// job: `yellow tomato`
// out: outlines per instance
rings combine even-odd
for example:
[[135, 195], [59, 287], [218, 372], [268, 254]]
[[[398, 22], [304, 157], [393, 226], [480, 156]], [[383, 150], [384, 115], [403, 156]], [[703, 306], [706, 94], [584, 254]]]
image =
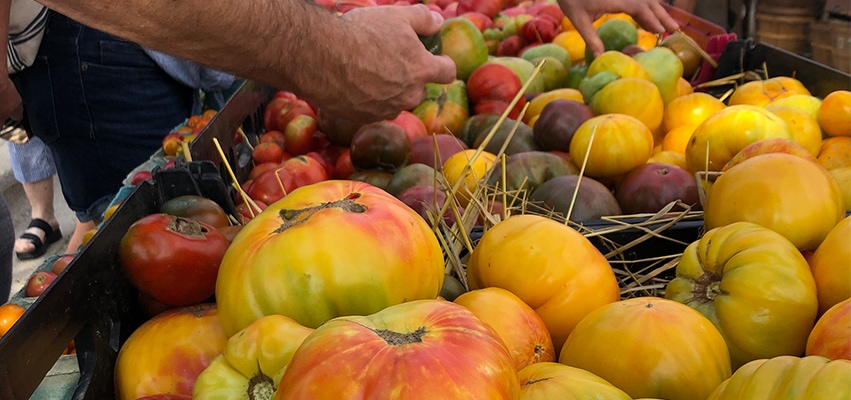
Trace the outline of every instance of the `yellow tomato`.
[[728, 103], [730, 106], [737, 105], [745, 105], [764, 106], [774, 101], [797, 94], [801, 94], [812, 95], [801, 82], [791, 77], [776, 77], [765, 80], [759, 80], [746, 83], [738, 87], [730, 97]]
[[844, 216], [845, 212], [838, 184], [826, 170], [814, 163], [798, 156], [782, 153], [769, 153], [750, 158], [734, 166], [719, 176], [708, 193], [704, 214], [705, 226], [707, 230], [741, 221], [753, 222], [775, 231], [788, 239], [800, 250], [815, 250], [830, 231]]
[[851, 167], [851, 137], [840, 136], [826, 138], [822, 140], [820, 149], [817, 158], [818, 163], [828, 170], [845, 167]]
[[646, 51], [647, 51], [657, 46], [658, 38], [655, 33], [642, 29], [638, 29], [638, 41], [637, 45]]
[[625, 173], [636, 167], [646, 163], [653, 153], [654, 141], [651, 131], [640, 121], [630, 116], [621, 114], [606, 114], [589, 119], [579, 126], [570, 143], [570, 155], [575, 164], [581, 168], [587, 157], [585, 174], [594, 178], [614, 177]]
[[851, 360], [851, 316], [851, 297], [849, 297], [826, 310], [819, 318], [812, 330], [808, 338], [806, 350], [806, 356], [817, 355], [833, 359], [842, 359]]
[[658, 87], [650, 81], [637, 78], [620, 78], [606, 85], [593, 96], [590, 106], [596, 115], [611, 114], [623, 114], [631, 116], [644, 123], [651, 132], [657, 131], [661, 127], [664, 109], [664, 103]]
[[703, 92], [697, 92], [678, 97], [671, 101], [665, 108], [663, 118], [663, 128], [669, 131], [678, 127], [686, 125], [698, 126], [712, 115], [726, 108], [725, 104], [715, 97]]
[[665, 135], [662, 142], [662, 151], [672, 151], [681, 154], [685, 156], [687, 146], [696, 127], [696, 125], [682, 125], [668, 131]]
[[851, 373], [851, 360], [832, 360], [819, 356], [798, 357], [788, 356], [780, 356], [776, 358], [756, 360], [738, 369], [731, 378], [724, 382], [709, 396], [708, 400], [771, 400], [794, 399], [851, 399], [851, 385], [847, 384]]
[[586, 43], [577, 30], [564, 30], [554, 38], [552, 43], [556, 44], [565, 49], [568, 53], [571, 59], [573, 65], [584, 64], [585, 58]]
[[817, 120], [811, 116], [808, 112], [796, 107], [773, 104], [764, 107], [779, 117], [789, 125], [792, 140], [800, 144], [814, 157], [818, 156], [822, 142], [822, 132]]
[[818, 291], [819, 312], [823, 313], [832, 306], [851, 296], [851, 217], [847, 217], [833, 227], [814, 253], [810, 264]]
[[803, 354], [809, 333], [815, 322], [817, 309], [816, 288], [806, 260], [797, 248], [785, 238], [773, 231], [753, 223], [741, 222], [710, 230], [686, 248], [676, 270], [676, 277], [665, 287], [665, 297], [692, 307], [708, 318], [724, 336], [734, 369], [754, 359]]
[[518, 372], [518, 377], [521, 387], [521, 400], [585, 399], [583, 398], [591, 398], [613, 400], [633, 400], [630, 396], [607, 381], [592, 373], [581, 369], [554, 362], [542, 362], [527, 366]]
[[572, 100], [585, 103], [582, 94], [578, 90], [569, 88], [561, 88], [539, 94], [532, 99], [523, 118], [525, 122], [531, 126], [531, 120], [540, 115], [540, 114], [547, 104], [556, 99], [563, 99]]
[[843, 203], [847, 211], [851, 211], [851, 165], [846, 167], [834, 168], [829, 171], [839, 185], [840, 189], [842, 193]]
[[762, 139], [777, 137], [788, 139], [793, 139], [788, 124], [779, 117], [762, 107], [746, 105], [730, 106], [713, 114], [696, 128], [686, 150], [686, 160], [691, 172], [704, 171], [720, 171], [726, 163], [747, 145]]
[[586, 76], [592, 77], [601, 72], [607, 71], [611, 72], [621, 78], [637, 78], [651, 81], [650, 76], [641, 64], [631, 57], [619, 51], [610, 50], [605, 52], [596, 58], [589, 64]]
[[687, 168], [684, 155], [680, 153], [672, 151], [662, 151], [655, 154], [649, 159], [648, 159], [647, 163], [662, 163], [674, 165], [686, 170]]
[[766, 105], [766, 107], [792, 107], [805, 112], [815, 120], [818, 121], [818, 112], [822, 101], [817, 97], [805, 94], [796, 94], [773, 101]]
[[[459, 181], [464, 182], [460, 186], [456, 194], [456, 198], [462, 207], [466, 207], [472, 197], [476, 194], [477, 188], [485, 177], [487, 173], [492, 167], [496, 160], [496, 155], [483, 151], [479, 155], [475, 160], [471, 161], [476, 151], [475, 149], [468, 149], [454, 154], [445, 161], [442, 166], [443, 174], [451, 188], [454, 188]], [[465, 167], [470, 164], [469, 168]]]
[[544, 217], [526, 214], [514, 216], [498, 223], [486, 231], [470, 257], [467, 271], [470, 288], [499, 287], [510, 291], [536, 311], [548, 328], [557, 352], [578, 322], [590, 312], [601, 306], [619, 300], [619, 290], [617, 281], [609, 263], [596, 247], [580, 233], [566, 225]]
[[603, 306], [592, 312], [579, 323], [569, 337], [563, 348], [559, 359], [560, 363], [586, 370], [608, 381], [634, 398], [651, 396], [669, 399], [703, 399], [716, 387], [731, 375], [729, 354], [723, 338], [712, 323], [695, 310], [674, 301], [653, 297], [636, 297]]
[[827, 95], [822, 102], [817, 112], [817, 118], [820, 125], [824, 131], [828, 136], [851, 136], [851, 91], [843, 90], [837, 90]]

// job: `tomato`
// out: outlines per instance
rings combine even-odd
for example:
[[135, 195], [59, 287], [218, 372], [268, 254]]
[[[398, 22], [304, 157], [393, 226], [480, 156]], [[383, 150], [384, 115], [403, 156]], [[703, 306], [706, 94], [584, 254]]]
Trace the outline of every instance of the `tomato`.
[[799, 357], [789, 356], [780, 356], [775, 358], [755, 360], [738, 369], [732, 377], [724, 382], [709, 396], [707, 400], [737, 400], [742, 399], [757, 400], [816, 399], [851, 399], [851, 387], [848, 383], [848, 379], [851, 374], [851, 360], [831, 360], [818, 356]]
[[[280, 130], [284, 132], [287, 137], [286, 130], [291, 121], [292, 121], [299, 116], [308, 116], [315, 120], [316, 116], [312, 108], [305, 100], [300, 99], [296, 99], [283, 106], [280, 110], [276, 120], [277, 122], [277, 130]], [[285, 139], [285, 146], [287, 145], [287, 141]]]
[[342, 152], [335, 163], [335, 169], [334, 177], [338, 179], [347, 179], [353, 174], [358, 171], [357, 170], [352, 163], [350, 150], [346, 148], [346, 150]]
[[316, 151], [322, 147], [324, 139], [318, 131], [318, 124], [315, 116], [306, 114], [295, 115], [284, 128], [285, 137], [284, 148], [287, 153], [294, 155], [302, 155], [312, 151]]
[[831, 175], [817, 164], [794, 155], [781, 153], [770, 153], [749, 158], [726, 171], [717, 178], [707, 195], [704, 211], [704, 223], [707, 230], [740, 221], [753, 222], [773, 230], [788, 238], [799, 250], [813, 250], [822, 242], [829, 232], [846, 214], [840, 189]]
[[250, 207], [245, 202], [237, 206], [237, 210], [239, 213], [241, 218], [241, 222], [244, 224], [252, 219], [268, 206], [266, 203], [258, 200], [252, 200], [257, 207], [258, 208]]
[[51, 271], [58, 275], [75, 259], [76, 255], [74, 254], [67, 254], [62, 256], [61, 256], [55, 260], [52, 266]]
[[[453, 191], [447, 190], [447, 193], [451, 192], [455, 192], [455, 198], [462, 207], [466, 207], [470, 200], [475, 197], [480, 199], [483, 195], [479, 189], [480, 185], [485, 185], [483, 180], [496, 161], [496, 155], [483, 150], [474, 160], [473, 157], [478, 150], [472, 149], [457, 152], [448, 158], [442, 165], [442, 171], [448, 185]], [[454, 190], [457, 186], [458, 190]]]
[[0, 306], [0, 338], [7, 333], [18, 320], [22, 317], [26, 310], [22, 306], [12, 303], [7, 303]]
[[593, 96], [590, 105], [595, 115], [612, 114], [622, 114], [631, 116], [639, 120], [652, 132], [658, 132], [662, 123], [664, 106], [662, 97], [659, 90], [655, 84], [649, 80], [637, 78], [621, 78], [606, 85]]
[[746, 105], [728, 107], [711, 115], [695, 129], [686, 148], [686, 161], [691, 172], [704, 171], [720, 171], [725, 164], [747, 145], [760, 140], [770, 138], [781, 138], [795, 140], [787, 123], [781, 118], [762, 107]]
[[636, 297], [605, 305], [593, 311], [580, 321], [568, 338], [561, 352], [559, 362], [567, 365], [586, 370], [608, 381], [634, 398], [655, 397], [674, 400], [683, 399], [703, 399], [724, 380], [731, 376], [731, 368], [729, 354], [723, 338], [710, 321], [694, 310], [677, 302], [653, 297]]
[[702, 92], [698, 92], [678, 97], [671, 101], [665, 108], [663, 115], [663, 127], [668, 131], [684, 125], [698, 126], [713, 114], [726, 108], [726, 105], [719, 99], [709, 94]]
[[614, 400], [633, 400], [630, 396], [604, 379], [588, 371], [554, 362], [539, 362], [525, 367], [518, 372], [521, 389], [521, 399], [528, 400], [575, 399], [592, 398]]
[[271, 141], [267, 142], [262, 142], [256, 145], [252, 153], [252, 160], [255, 166], [265, 163], [280, 163], [284, 157], [284, 149], [276, 142]]
[[281, 110], [285, 107], [289, 107], [297, 98], [281, 97], [282, 98], [275, 97], [264, 107], [264, 126], [266, 131], [282, 130], [285, 126], [278, 127], [277, 117], [281, 114]]
[[[468, 96], [468, 100], [474, 107], [476, 115], [482, 113], [479, 107], [487, 101], [499, 101], [505, 105], [490, 112], [497, 114], [502, 114], [513, 99], [522, 88], [522, 83], [517, 75], [508, 67], [498, 64], [485, 64], [475, 69], [468, 79], [466, 89]], [[509, 114], [507, 118], [517, 119], [525, 104], [525, 98], [521, 97]]]
[[282, 131], [278, 130], [270, 130], [263, 133], [260, 137], [259, 143], [271, 142], [275, 142], [283, 148], [285, 141], [285, 135]]
[[465, 124], [469, 117], [469, 101], [467, 97], [465, 81], [457, 80], [451, 84], [445, 85], [431, 83], [427, 84], [427, 98], [412, 111], [425, 125], [428, 133], [432, 135], [439, 134], [452, 134], [459, 137]]
[[817, 289], [819, 308], [819, 315], [825, 312], [832, 306], [846, 299], [851, 298], [851, 246], [849, 246], [849, 238], [851, 238], [851, 217], [846, 217], [830, 230], [828, 234], [815, 251], [811, 260], [810, 265]]
[[171, 132], [164, 136], [162, 143], [162, 148], [165, 156], [175, 156], [181, 148], [184, 141], [184, 136], [177, 132]]
[[836, 90], [827, 95], [822, 102], [817, 112], [817, 119], [821, 127], [826, 135], [831, 137], [842, 136], [851, 136], [851, 91], [845, 90]]
[[467, 277], [470, 288], [499, 287], [510, 291], [537, 312], [549, 330], [557, 353], [567, 337], [581, 319], [596, 308], [618, 300], [619, 292], [616, 278], [607, 260], [589, 240], [572, 228], [544, 217], [526, 214], [514, 216], [496, 224], [485, 232], [472, 254], [468, 264]]
[[851, 167], [851, 136], [839, 136], [835, 137], [830, 137], [825, 139], [820, 142], [820, 147], [817, 159], [818, 163], [826, 169], [831, 170], [844, 167]]
[[504, 289], [492, 287], [469, 291], [455, 298], [454, 302], [465, 307], [493, 328], [506, 345], [511, 355], [515, 367], [518, 371], [530, 364], [541, 362], [555, 361], [555, 352], [550, 335], [543, 321], [533, 310], [514, 294]]
[[274, 170], [268, 170], [259, 174], [253, 181], [249, 188], [244, 189], [251, 199], [267, 204], [271, 204], [283, 198], [288, 192], [287, 188], [291, 188], [295, 186], [294, 179], [291, 175], [283, 171], [282, 166]]
[[120, 264], [130, 281], [136, 288], [162, 303], [173, 306], [182, 306], [198, 303], [213, 295], [219, 263], [227, 250], [229, 243], [227, 238], [215, 228], [202, 222], [161, 213], [146, 216], [133, 223], [123, 237], [118, 252]]
[[271, 315], [259, 319], [229, 338], [223, 354], [215, 358], [205, 370], [198, 376], [193, 389], [192, 398], [196, 400], [230, 399], [235, 400], [254, 400], [269, 399], [273, 397], [286, 368], [295, 351], [313, 330], [300, 325], [288, 317], [277, 315]]
[[362, 170], [375, 170], [394, 171], [406, 164], [410, 156], [411, 148], [411, 140], [403, 128], [397, 124], [385, 120], [364, 125], [357, 131], [352, 140], [350, 150], [350, 158], [355, 167]]
[[44, 293], [56, 279], [57, 275], [51, 271], [40, 271], [33, 274], [29, 279], [25, 288], [26, 296], [29, 297], [37, 297]]
[[730, 106], [739, 105], [750, 105], [762, 107], [774, 101], [797, 94], [812, 95], [801, 82], [793, 78], [789, 77], [778, 76], [771, 79], [751, 81], [737, 87], [729, 99], [728, 103]]
[[802, 254], [785, 238], [771, 230], [749, 222], [739, 222], [708, 231], [698, 240], [687, 247], [676, 269], [676, 277], [665, 288], [665, 297], [685, 304], [695, 309], [712, 321], [725, 338], [734, 369], [757, 358], [769, 358], [781, 355], [803, 355], [808, 335], [815, 322], [817, 309], [816, 287], [808, 265]]
[[216, 290], [216, 296], [226, 333], [233, 334], [263, 316], [273, 314], [285, 315], [308, 327], [315, 328], [325, 321], [336, 316], [369, 314], [393, 304], [419, 299], [435, 298], [441, 288], [444, 275], [444, 264], [442, 252], [434, 233], [425, 221], [409, 207], [383, 190], [362, 182], [333, 180], [302, 187], [267, 208], [248, 223], [234, 240], [221, 263]]
[[224, 227], [229, 225], [229, 220], [226, 212], [215, 201], [201, 196], [193, 195], [183, 195], [171, 199], [164, 202], [160, 209], [160, 212], [179, 217], [190, 218], [217, 228]]
[[261, 164], [256, 164], [249, 172], [247, 179], [247, 181], [251, 181], [255, 180], [258, 176], [264, 172], [271, 170], [277, 170], [280, 166], [280, 162], [266, 162]]
[[851, 296], [829, 308], [818, 320], [809, 335], [805, 355], [818, 355], [826, 357], [830, 359], [844, 359], [851, 360], [851, 316]]
[[222, 331], [217, 311], [214, 304], [208, 303], [166, 311], [150, 319], [137, 328], [128, 338], [119, 351], [115, 365], [115, 382], [116, 400], [135, 400], [141, 397], [160, 394], [191, 395], [195, 381], [200, 373], [211, 363], [213, 359], [224, 351], [227, 338]]
[[592, 77], [602, 72], [610, 72], [621, 78], [637, 78], [649, 81], [651, 80], [650, 76], [641, 64], [629, 56], [619, 51], [611, 50], [605, 52], [593, 60], [588, 66], [587, 77]]
[[464, 307], [443, 300], [418, 300], [388, 307], [373, 315], [341, 317], [326, 322], [309, 335], [295, 353], [281, 380], [276, 399], [351, 399], [360, 398], [417, 400], [422, 399], [518, 399], [519, 386], [508, 350], [493, 330]]
[[300, 155], [283, 162], [281, 165], [280, 175], [288, 175], [291, 179], [286, 180], [293, 184], [284, 186], [287, 193], [288, 193], [300, 187], [327, 180], [328, 176], [327, 170], [316, 158], [304, 155]]
[[587, 157], [584, 173], [591, 178], [601, 178], [612, 177], [624, 174], [637, 167], [646, 163], [653, 153], [654, 143], [653, 135], [644, 123], [633, 117], [622, 114], [608, 114], [591, 118], [580, 125], [570, 142], [570, 155], [575, 164], [581, 168]]

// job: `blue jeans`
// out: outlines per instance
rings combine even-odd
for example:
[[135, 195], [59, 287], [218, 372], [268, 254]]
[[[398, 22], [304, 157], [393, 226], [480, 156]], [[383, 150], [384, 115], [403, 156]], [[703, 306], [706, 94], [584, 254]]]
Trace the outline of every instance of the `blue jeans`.
[[164, 135], [191, 115], [193, 102], [198, 97], [198, 91], [177, 82], [167, 74], [137, 45], [78, 23], [60, 14], [50, 11], [43, 41], [34, 65], [12, 76], [23, 100], [27, 123], [32, 134], [42, 139], [52, 151], [64, 197], [81, 222], [97, 220], [120, 188], [125, 176], [160, 148]]

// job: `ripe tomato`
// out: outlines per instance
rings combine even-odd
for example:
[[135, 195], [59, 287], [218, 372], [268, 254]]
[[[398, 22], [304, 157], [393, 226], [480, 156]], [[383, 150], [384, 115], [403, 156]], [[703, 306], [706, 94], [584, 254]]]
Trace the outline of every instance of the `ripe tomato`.
[[[588, 119], [578, 128], [570, 142], [570, 155], [575, 164], [581, 168], [587, 156], [588, 160], [586, 164], [585, 174], [593, 178], [601, 178], [612, 177], [624, 174], [637, 167], [646, 163], [653, 153], [654, 143], [654, 136], [644, 123], [633, 117], [623, 114], [607, 114]], [[593, 133], [594, 141], [590, 142]]]
[[281, 131], [277, 130], [268, 131], [264, 132], [260, 139], [260, 143], [270, 142], [274, 142], [278, 144], [283, 148], [285, 141], [285, 134]]
[[[228, 399], [233, 400], [251, 400], [270, 399], [274, 394], [287, 366], [296, 350], [313, 330], [300, 325], [291, 319], [281, 315], [270, 315], [259, 319], [238, 333], [229, 338], [222, 356], [218, 357], [198, 376], [193, 389], [192, 397], [196, 400]], [[270, 394], [267, 397], [257, 394]]]
[[851, 238], [851, 216], [844, 218], [830, 230], [828, 234], [815, 251], [811, 260], [810, 265], [817, 289], [820, 315], [836, 304], [851, 297], [851, 246], [849, 246], [849, 238]]
[[284, 149], [277, 143], [273, 141], [262, 142], [255, 146], [252, 152], [252, 160], [254, 165], [258, 165], [269, 162], [278, 163], [282, 161], [284, 154]]
[[19, 305], [12, 303], [7, 303], [0, 306], [0, 337], [6, 334], [18, 320], [22, 317], [26, 310]]
[[526, 400], [548, 400], [562, 398], [571, 398], [575, 399], [588, 398], [603, 398], [611, 400], [633, 400], [630, 396], [604, 379], [590, 372], [577, 368], [554, 362], [540, 362], [529, 365], [517, 372], [521, 387], [521, 399]]
[[843, 90], [836, 90], [827, 95], [822, 102], [817, 112], [817, 119], [825, 134], [830, 137], [843, 136], [851, 136], [851, 91]]
[[751, 400], [816, 399], [851, 399], [851, 387], [848, 383], [848, 378], [851, 374], [851, 360], [832, 360], [819, 356], [796, 357], [792, 356], [780, 356], [774, 358], [756, 360], [737, 370], [731, 377], [716, 388], [707, 400], [736, 400], [744, 398]]
[[321, 182], [297, 189], [256, 216], [235, 238], [221, 264], [216, 290], [216, 296], [226, 333], [233, 334], [265, 315], [276, 314], [287, 315], [306, 327], [314, 327], [331, 318], [341, 315], [365, 315], [400, 302], [437, 297], [445, 275], [443, 255], [434, 232], [422, 218], [406, 205], [383, 190], [362, 182], [334, 180]]
[[201, 196], [193, 195], [183, 195], [171, 199], [163, 203], [161, 207], [160, 212], [179, 217], [190, 218], [207, 224], [217, 228], [224, 227], [229, 225], [229, 220], [226, 212], [215, 201]]
[[312, 157], [305, 155], [301, 155], [285, 161], [281, 165], [282, 170], [278, 173], [289, 175], [291, 178], [292, 185], [288, 186], [285, 185], [285, 188], [288, 193], [300, 187], [327, 180], [328, 176], [327, 170], [317, 158]]
[[809, 335], [806, 348], [806, 355], [818, 355], [833, 359], [842, 359], [851, 360], [851, 316], [851, 296], [828, 309], [818, 320]]
[[161, 213], [146, 216], [132, 224], [122, 239], [119, 250], [119, 259], [124, 272], [135, 287], [160, 302], [172, 306], [181, 306], [199, 303], [213, 295], [219, 264], [229, 245], [228, 239], [214, 227], [201, 222]]
[[115, 367], [115, 380], [116, 400], [134, 400], [146, 396], [166, 394], [179, 395], [191, 395], [194, 384], [199, 374], [219, 355], [224, 351], [227, 338], [222, 331], [216, 306], [208, 303], [166, 311], [152, 318], [137, 328], [124, 343], [117, 356]]
[[264, 126], [266, 131], [281, 130], [285, 127], [278, 127], [277, 117], [281, 114], [281, 110], [285, 107], [289, 107], [296, 99], [287, 97], [275, 97], [264, 107]]
[[670, 399], [703, 399], [716, 387], [732, 375], [729, 354], [723, 338], [709, 320], [685, 305], [669, 300], [652, 297], [636, 297], [605, 305], [593, 311], [580, 321], [567, 340], [559, 358], [560, 363], [586, 370], [608, 381], [634, 398], [651, 397]]
[[295, 352], [281, 380], [276, 399], [303, 399], [360, 398], [417, 400], [422, 399], [518, 399], [519, 385], [509, 352], [495, 332], [470, 311], [459, 305], [441, 300], [420, 300], [390, 306], [370, 316], [349, 316], [332, 319], [316, 329]]
[[815, 322], [817, 310], [816, 286], [806, 260], [791, 242], [773, 231], [753, 223], [739, 222], [708, 231], [702, 238], [687, 247], [676, 270], [676, 277], [665, 288], [665, 297], [685, 304], [695, 309], [712, 321], [724, 337], [730, 352], [733, 369], [757, 358], [769, 358], [781, 355], [798, 355], [804, 353], [808, 335]]

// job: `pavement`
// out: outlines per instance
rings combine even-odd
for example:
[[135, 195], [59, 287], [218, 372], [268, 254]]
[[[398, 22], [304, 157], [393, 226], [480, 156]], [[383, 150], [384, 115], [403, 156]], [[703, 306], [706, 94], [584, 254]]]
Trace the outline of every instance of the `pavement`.
[[[13, 254], [13, 280], [11, 292], [13, 294], [19, 291], [25, 285], [32, 274], [49, 256], [64, 253], [69, 239], [74, 230], [76, 219], [75, 215], [68, 207], [62, 195], [58, 177], [54, 177], [54, 204], [56, 216], [59, 221], [61, 230], [63, 234], [63, 239], [52, 244], [41, 258], [30, 260], [19, 260]], [[8, 205], [13, 221], [16, 237], [20, 235], [26, 228], [30, 220], [30, 206], [21, 184], [17, 182], [13, 176], [9, 159], [8, 142], [0, 140], [0, 190]], [[5, 303], [7, 299], [0, 299], [0, 304]]]

